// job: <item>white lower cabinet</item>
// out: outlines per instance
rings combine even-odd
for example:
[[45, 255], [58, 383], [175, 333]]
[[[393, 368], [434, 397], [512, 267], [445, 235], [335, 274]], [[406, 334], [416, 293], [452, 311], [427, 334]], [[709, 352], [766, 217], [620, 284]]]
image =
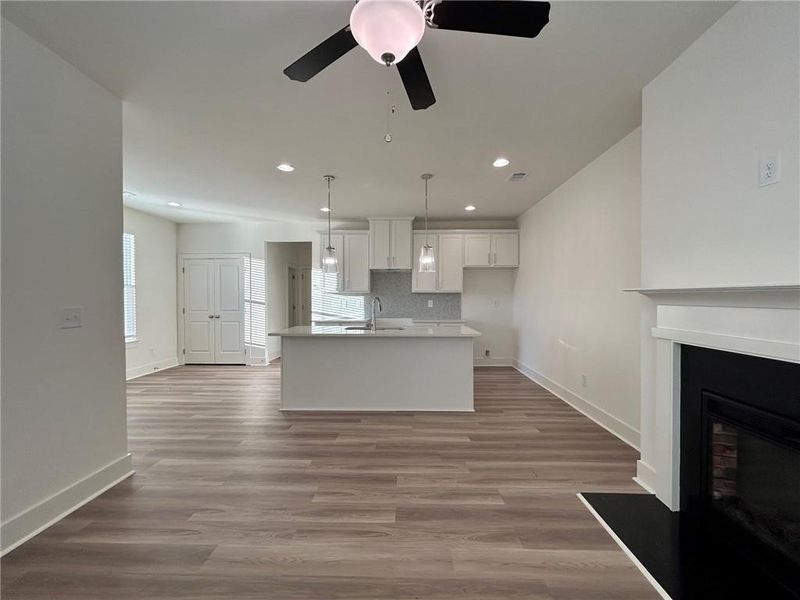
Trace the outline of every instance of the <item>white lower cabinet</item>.
[[418, 293], [443, 292], [461, 293], [463, 289], [463, 236], [459, 234], [428, 234], [428, 243], [433, 247], [436, 263], [436, 271], [432, 273], [419, 273], [419, 257], [421, 249], [425, 242], [425, 233], [415, 233], [413, 243], [413, 255], [414, 261], [412, 273], [412, 292]]

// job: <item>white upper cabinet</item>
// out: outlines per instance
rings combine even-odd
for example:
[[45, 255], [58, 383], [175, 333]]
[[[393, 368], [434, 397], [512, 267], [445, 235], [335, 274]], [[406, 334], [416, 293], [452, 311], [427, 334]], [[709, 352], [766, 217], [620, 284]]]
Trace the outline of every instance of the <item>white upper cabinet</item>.
[[[326, 285], [328, 290], [346, 293], [366, 293], [370, 291], [369, 254], [369, 233], [365, 231], [343, 232], [339, 231], [331, 233], [330, 242], [335, 249], [340, 271], [336, 276], [335, 291]], [[320, 233], [320, 248], [321, 256], [324, 256], [324, 249], [328, 244], [328, 233]]]
[[491, 266], [491, 254], [492, 250], [491, 239], [491, 234], [487, 233], [470, 233], [464, 235], [464, 266], [469, 267], [487, 267]]
[[517, 267], [519, 264], [519, 236], [518, 232], [513, 232], [509, 233], [492, 233], [492, 265], [496, 267]]
[[412, 269], [412, 219], [408, 218], [388, 219], [370, 219], [370, 254], [369, 265], [371, 269], [386, 270], [392, 269], [405, 270]]
[[342, 265], [343, 279], [342, 291], [349, 293], [366, 293], [370, 291], [369, 248], [369, 236], [367, 232], [361, 233], [347, 233], [343, 235], [344, 260]]
[[519, 263], [519, 233], [515, 231], [505, 231], [495, 232], [488, 231], [464, 234], [464, 267], [517, 267]]
[[433, 273], [419, 273], [419, 259], [420, 251], [425, 242], [425, 233], [414, 233], [413, 255], [414, 261], [412, 273], [412, 292], [442, 292], [461, 293], [463, 289], [463, 234], [428, 233], [428, 243], [433, 247], [437, 270]]
[[459, 234], [439, 234], [436, 258], [438, 285], [438, 292], [456, 292], [461, 293], [463, 289], [463, 236]]

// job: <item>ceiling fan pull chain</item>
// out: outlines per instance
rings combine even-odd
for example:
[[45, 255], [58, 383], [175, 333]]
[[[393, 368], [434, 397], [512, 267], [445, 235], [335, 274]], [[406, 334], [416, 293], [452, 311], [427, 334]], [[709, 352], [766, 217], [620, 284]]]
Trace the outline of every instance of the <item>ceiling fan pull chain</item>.
[[393, 105], [391, 101], [390, 91], [388, 89], [386, 93], [387, 97], [386, 126], [386, 130], [384, 140], [387, 143], [391, 143], [392, 139], [390, 128], [390, 117], [396, 113], [397, 107], [394, 103]]

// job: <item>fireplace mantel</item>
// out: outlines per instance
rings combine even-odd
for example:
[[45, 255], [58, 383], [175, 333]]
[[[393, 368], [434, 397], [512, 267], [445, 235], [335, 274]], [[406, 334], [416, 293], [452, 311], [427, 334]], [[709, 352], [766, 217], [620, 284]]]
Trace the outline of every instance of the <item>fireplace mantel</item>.
[[660, 500], [673, 510], [680, 510], [679, 468], [680, 438], [680, 347], [684, 344], [785, 361], [800, 363], [800, 283], [769, 283], [765, 284], [660, 288], [632, 288], [623, 291], [640, 294], [649, 299], [642, 311], [643, 338], [650, 337], [651, 341], [644, 340], [642, 359], [642, 456], [637, 467], [637, 479], [647, 487], [652, 488]]

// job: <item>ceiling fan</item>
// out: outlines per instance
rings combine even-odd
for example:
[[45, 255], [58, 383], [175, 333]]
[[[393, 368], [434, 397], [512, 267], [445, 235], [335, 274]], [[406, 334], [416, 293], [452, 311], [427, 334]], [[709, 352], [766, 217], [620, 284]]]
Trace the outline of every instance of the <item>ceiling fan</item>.
[[285, 69], [284, 74], [292, 80], [303, 82], [307, 81], [358, 45], [362, 46], [376, 61], [389, 67], [395, 64], [414, 110], [426, 109], [436, 101], [417, 46], [427, 28], [532, 38], [536, 37], [549, 21], [550, 3], [531, 0], [359, 0], [351, 12], [349, 25], [338, 31]]

